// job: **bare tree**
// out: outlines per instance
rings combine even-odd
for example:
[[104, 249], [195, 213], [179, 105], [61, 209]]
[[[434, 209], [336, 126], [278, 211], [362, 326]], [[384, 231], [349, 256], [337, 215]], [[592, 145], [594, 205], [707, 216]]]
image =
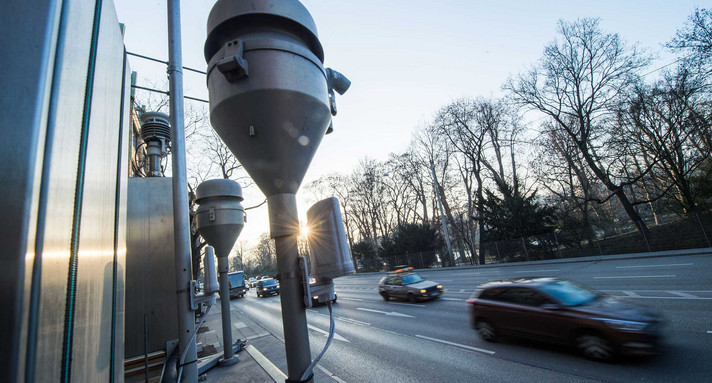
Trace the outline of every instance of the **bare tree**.
[[[482, 164], [481, 160], [484, 156], [484, 147], [480, 146], [484, 141], [484, 134], [478, 137], [472, 125], [474, 112], [472, 100], [462, 99], [451, 103], [444, 107], [437, 113], [431, 126], [421, 134], [421, 144], [428, 155], [431, 166], [435, 169], [436, 152], [440, 152], [442, 173], [441, 180], [446, 179], [447, 169], [451, 159], [455, 165], [463, 188], [466, 201], [463, 214], [457, 214], [456, 220], [447, 198], [443, 198], [443, 204], [449, 221], [456, 230], [459, 240], [466, 244], [473, 259], [477, 253], [474, 233], [476, 221], [480, 223], [478, 233], [484, 229], [483, 223], [480, 219], [483, 205], [483, 193]], [[435, 192], [445, 196], [443, 185], [435, 180]], [[484, 263], [484, 250], [480, 248], [480, 263]], [[451, 153], [458, 154], [451, 157]]]
[[712, 70], [712, 10], [696, 8], [693, 14], [689, 17], [687, 22], [682, 28], [677, 31], [676, 37], [665, 45], [672, 50], [683, 54], [685, 63], [688, 68], [693, 68], [697, 69], [699, 73], [705, 76], [709, 75]]
[[678, 203], [684, 212], [697, 214], [702, 192], [708, 186], [703, 182], [695, 182], [695, 179], [710, 180], [710, 169], [705, 169], [701, 166], [711, 160], [709, 141], [712, 134], [712, 114], [710, 110], [712, 103], [703, 90], [703, 86], [697, 78], [691, 75], [685, 67], [680, 67], [677, 72], [665, 75], [665, 79], [652, 86], [641, 85], [636, 88], [619, 116], [620, 136], [627, 137], [626, 141], [633, 145], [646, 164], [650, 164], [652, 171], [646, 180], [657, 186], [661, 194]]
[[385, 202], [384, 169], [382, 165], [373, 159], [363, 158], [354, 169], [350, 178], [350, 184], [352, 188], [350, 193], [353, 198], [353, 205], [355, 222], [364, 238], [370, 239], [376, 247], [378, 238], [386, 236], [396, 225], [392, 222], [392, 216], [388, 215], [387, 205]]
[[520, 106], [543, 113], [555, 121], [554, 127], [567, 135], [575, 145], [590, 170], [608, 189], [611, 196], [617, 197], [628, 216], [642, 234], [649, 238], [648, 230], [625, 191], [625, 187], [634, 184], [640, 178], [628, 179], [621, 177], [621, 167], [625, 165], [617, 161], [620, 157], [607, 151], [607, 142], [610, 137], [610, 122], [620, 100], [620, 96], [636, 82], [640, 70], [650, 62], [650, 58], [636, 47], [628, 47], [617, 34], [606, 34], [599, 29], [599, 19], [582, 19], [572, 23], [560, 21], [558, 27], [560, 40], [555, 40], [546, 47], [540, 64], [528, 72], [509, 79], [504, 88], [509, 91]]
[[385, 169], [384, 186], [385, 186], [386, 202], [392, 209], [396, 217], [396, 224], [400, 225], [414, 221], [418, 215], [417, 207], [417, 203], [421, 200], [417, 188], [419, 180], [422, 180], [417, 171], [412, 167], [413, 163], [412, 155], [409, 151], [404, 153], [391, 153], [384, 165]]
[[591, 230], [593, 218], [596, 211], [592, 201], [603, 198], [597, 191], [597, 179], [590, 172], [577, 147], [564, 132], [554, 127], [555, 121], [542, 124], [543, 131], [536, 141], [538, 149], [531, 166], [535, 171], [540, 185], [545, 188], [553, 199], [552, 204], [557, 207], [557, 214], [559, 218], [559, 228], [570, 232], [573, 236], [574, 242], [580, 244], [583, 239], [587, 238], [589, 244], [593, 244], [593, 231]]

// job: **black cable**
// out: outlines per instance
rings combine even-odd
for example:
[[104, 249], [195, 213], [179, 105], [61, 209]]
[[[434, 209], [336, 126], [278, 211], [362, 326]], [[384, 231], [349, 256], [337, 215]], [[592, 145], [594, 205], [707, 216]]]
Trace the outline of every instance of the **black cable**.
[[[136, 57], [151, 61], [168, 65], [168, 62], [147, 56], [127, 51], [127, 55], [135, 56]], [[183, 66], [183, 69], [197, 73], [205, 75], [207, 74], [206, 72], [188, 67]]]
[[[169, 95], [169, 92], [151, 88], [141, 86], [137, 85], [131, 85], [132, 88], [158, 93]], [[205, 103], [209, 103], [209, 101], [207, 100], [189, 96], [184, 95], [184, 98], [190, 100], [197, 101]]]

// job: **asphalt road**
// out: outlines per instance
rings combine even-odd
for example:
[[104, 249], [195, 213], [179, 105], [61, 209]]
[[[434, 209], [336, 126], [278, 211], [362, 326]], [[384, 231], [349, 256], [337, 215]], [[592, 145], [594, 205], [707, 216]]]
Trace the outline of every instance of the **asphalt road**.
[[[338, 382], [456, 382], [476, 381], [499, 382], [707, 382], [712, 378], [712, 256], [698, 255], [588, 262], [509, 266], [421, 272], [425, 277], [443, 284], [447, 292], [437, 300], [413, 304], [403, 301], [386, 302], [378, 295], [376, 285], [384, 273], [362, 274], [339, 278], [335, 283], [339, 301], [334, 306], [337, 336], [321, 362], [319, 367]], [[481, 341], [471, 326], [466, 301], [477, 285], [492, 280], [525, 276], [557, 276], [572, 279], [611, 294], [653, 307], [662, 312], [668, 322], [663, 330], [664, 341], [660, 356], [644, 358], [628, 358], [612, 363], [600, 363], [587, 360], [565, 347], [546, 345], [515, 339], [504, 339], [497, 344]], [[277, 337], [282, 339], [282, 322], [279, 297], [257, 299], [252, 292], [244, 299], [232, 301], [236, 307]], [[308, 310], [312, 355], [317, 355], [324, 345], [329, 327], [328, 307], [323, 306]]]

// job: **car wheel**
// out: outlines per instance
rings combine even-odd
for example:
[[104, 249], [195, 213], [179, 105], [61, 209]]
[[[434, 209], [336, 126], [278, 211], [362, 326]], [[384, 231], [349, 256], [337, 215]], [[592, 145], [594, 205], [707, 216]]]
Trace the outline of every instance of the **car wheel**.
[[487, 321], [483, 319], [478, 319], [475, 326], [477, 332], [480, 337], [484, 340], [488, 342], [494, 342], [497, 338], [497, 334], [495, 328]]
[[417, 299], [415, 295], [411, 293], [410, 294], [409, 292], [408, 297], [409, 302], [414, 303], [418, 302], [417, 301]]
[[577, 347], [583, 354], [583, 355], [590, 359], [600, 361], [608, 361], [612, 359], [614, 354], [613, 348], [608, 340], [596, 334], [582, 334], [576, 340]]
[[383, 296], [384, 301], [389, 301], [390, 299], [390, 298], [389, 294], [385, 292], [381, 292], [382, 298]]

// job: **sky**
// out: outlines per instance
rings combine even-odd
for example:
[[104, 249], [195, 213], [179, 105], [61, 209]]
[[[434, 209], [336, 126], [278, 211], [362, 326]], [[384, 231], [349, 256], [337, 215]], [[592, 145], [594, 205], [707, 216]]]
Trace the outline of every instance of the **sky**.
[[[557, 20], [571, 21], [584, 17], [599, 17], [603, 32], [617, 33], [629, 43], [636, 43], [658, 56], [649, 69], [653, 70], [674, 61], [674, 57], [662, 48], [662, 44], [670, 40], [697, 6], [705, 6], [698, 1], [674, 0], [533, 1], [427, 0], [301, 0], [314, 18], [325, 54], [325, 65], [341, 72], [353, 82], [346, 95], [337, 96], [338, 114], [334, 119], [334, 132], [324, 138], [301, 186], [323, 175], [334, 172], [349, 173], [363, 157], [385, 160], [389, 153], [405, 151], [415, 130], [428, 122], [439, 108], [460, 97], [502, 97], [501, 85], [510, 77], [537, 63], [546, 44], [555, 39]], [[165, 0], [114, 0], [118, 18], [126, 27], [124, 40], [127, 51], [166, 60], [168, 56]], [[189, 0], [181, 2], [184, 66], [205, 70], [206, 64], [203, 54], [207, 17], [216, 0]], [[130, 57], [131, 68], [138, 73], [138, 85], [166, 84], [165, 66]], [[249, 219], [239, 239], [248, 246], [255, 243], [260, 234], [269, 231], [266, 206], [249, 211]], [[189, 96], [208, 99], [204, 76], [184, 71], [184, 93]], [[258, 204], [265, 199], [255, 185], [245, 190], [245, 207]], [[300, 215], [305, 217], [307, 196], [302, 187], [298, 197]]]

